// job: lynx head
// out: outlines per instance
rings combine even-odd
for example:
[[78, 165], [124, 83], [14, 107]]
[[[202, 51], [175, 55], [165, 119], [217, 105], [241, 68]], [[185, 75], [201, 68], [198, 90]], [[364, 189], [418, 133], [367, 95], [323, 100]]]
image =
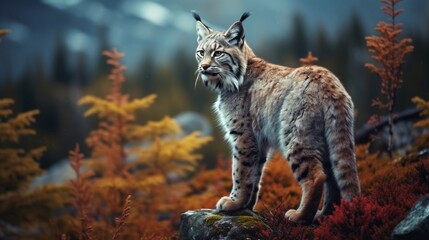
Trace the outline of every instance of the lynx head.
[[202, 22], [200, 17], [196, 12], [192, 12], [196, 22], [197, 41], [198, 45], [196, 51], [196, 59], [198, 63], [197, 76], [196, 82], [200, 78], [206, 86], [218, 92], [227, 91], [237, 91], [243, 83], [247, 65], [247, 58], [250, 52], [253, 54], [245, 42], [245, 36], [242, 22], [251, 14], [247, 12], [243, 14], [239, 21], [234, 23], [225, 31], [217, 31], [212, 29]]

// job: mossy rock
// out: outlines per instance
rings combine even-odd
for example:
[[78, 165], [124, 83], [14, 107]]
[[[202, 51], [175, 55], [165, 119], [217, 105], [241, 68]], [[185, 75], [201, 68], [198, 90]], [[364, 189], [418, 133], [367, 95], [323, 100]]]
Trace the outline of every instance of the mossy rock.
[[270, 229], [263, 219], [259, 214], [249, 210], [246, 210], [234, 212], [216, 212], [210, 209], [203, 209], [201, 210], [188, 211], [182, 214], [181, 219], [180, 234], [182, 238], [187, 239], [250, 239], [265, 239]]

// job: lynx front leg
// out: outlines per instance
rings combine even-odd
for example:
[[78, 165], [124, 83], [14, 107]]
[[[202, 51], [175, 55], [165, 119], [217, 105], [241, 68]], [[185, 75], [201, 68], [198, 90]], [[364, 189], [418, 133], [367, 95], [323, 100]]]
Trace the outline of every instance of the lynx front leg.
[[232, 132], [236, 135], [235, 138], [233, 152], [233, 167], [232, 172], [233, 186], [230, 195], [221, 198], [216, 205], [217, 211], [233, 211], [243, 209], [253, 209], [253, 208], [257, 201], [259, 188], [259, 184], [262, 173], [262, 169], [266, 159], [264, 155], [258, 148], [253, 136], [249, 136], [249, 134], [243, 134]]

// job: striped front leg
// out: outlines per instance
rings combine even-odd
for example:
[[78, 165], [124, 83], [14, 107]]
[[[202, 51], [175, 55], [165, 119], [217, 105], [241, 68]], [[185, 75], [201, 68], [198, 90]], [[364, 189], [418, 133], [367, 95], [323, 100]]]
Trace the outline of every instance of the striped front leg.
[[221, 198], [216, 205], [216, 211], [233, 211], [243, 209], [253, 209], [253, 208], [257, 201], [257, 197], [259, 189], [259, 184], [266, 156], [262, 156], [261, 151], [259, 151], [255, 140], [252, 134], [247, 134], [236, 131], [230, 131], [234, 135], [233, 160], [233, 167], [232, 171], [233, 186], [230, 195]]

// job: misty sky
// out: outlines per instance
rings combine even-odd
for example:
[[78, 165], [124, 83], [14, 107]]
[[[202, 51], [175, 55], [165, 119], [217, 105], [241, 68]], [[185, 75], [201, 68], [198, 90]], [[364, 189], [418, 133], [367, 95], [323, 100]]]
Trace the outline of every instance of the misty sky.
[[[31, 61], [41, 60], [47, 68], [52, 65], [52, 55], [58, 39], [62, 37], [71, 56], [82, 50], [90, 59], [94, 59], [96, 54], [99, 54], [100, 30], [103, 26], [107, 28], [107, 40], [110, 46], [115, 47], [127, 54], [125, 62], [132, 70], [141, 61], [144, 54], [149, 54], [161, 62], [165, 61], [180, 48], [186, 48], [191, 56], [196, 43], [194, 20], [189, 12], [192, 8], [199, 12], [205, 22], [214, 28], [224, 29], [239, 18], [243, 12], [249, 11], [253, 14], [245, 23], [247, 40], [256, 51], [269, 40], [283, 38], [291, 34], [292, 20], [296, 14], [301, 14], [309, 35], [315, 34], [318, 27], [323, 26], [330, 35], [340, 34], [341, 28], [354, 12], [361, 19], [367, 33], [373, 33], [373, 28], [379, 20], [388, 20], [378, 9], [382, 4], [377, 0], [272, 0], [268, 1], [254, 0], [220, 0], [216, 1], [202, 0], [156, 0], [150, 1], [132, 0], [0, 0], [0, 28], [11, 29], [10, 35], [3, 39], [0, 45], [0, 64], [7, 69], [0, 69], [0, 81], [5, 71], [16, 76]], [[406, 10], [399, 18], [409, 33], [419, 32], [427, 37], [429, 21], [429, 0], [405, 0], [398, 5]]]

